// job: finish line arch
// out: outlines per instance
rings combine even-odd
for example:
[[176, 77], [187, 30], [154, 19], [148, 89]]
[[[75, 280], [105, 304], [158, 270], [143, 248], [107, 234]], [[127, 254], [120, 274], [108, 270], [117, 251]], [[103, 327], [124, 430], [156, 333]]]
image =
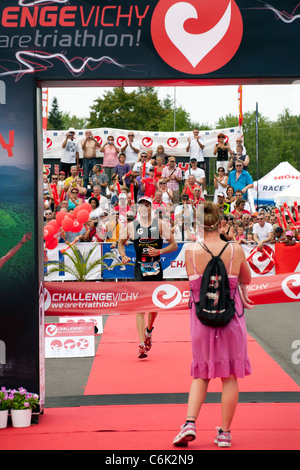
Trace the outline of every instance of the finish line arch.
[[[296, 1], [271, 0], [268, 5], [258, 0], [216, 0], [213, 4], [204, 0], [161, 0], [157, 1], [131, 0], [125, 4], [119, 0], [105, 0], [99, 4], [98, 0], [13, 0], [0, 7], [0, 210], [1, 225], [0, 252], [1, 266], [0, 273], [1, 287], [0, 342], [5, 353], [0, 358], [0, 385], [13, 388], [24, 387], [44, 397], [44, 390], [43, 267], [43, 227], [40, 215], [42, 210], [42, 87], [99, 86], [191, 86], [261, 84], [285, 84], [300, 83], [300, 65], [297, 59], [299, 39], [299, 13]], [[27, 232], [32, 235], [23, 238]], [[12, 255], [6, 259], [7, 252]]]

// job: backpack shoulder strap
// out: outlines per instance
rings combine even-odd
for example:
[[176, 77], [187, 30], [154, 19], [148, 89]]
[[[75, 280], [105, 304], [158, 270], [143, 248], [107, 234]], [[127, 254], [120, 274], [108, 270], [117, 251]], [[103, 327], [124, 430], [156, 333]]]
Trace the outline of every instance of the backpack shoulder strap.
[[225, 250], [226, 248], [229, 244], [229, 243], [228, 241], [222, 249], [218, 256], [218, 257], [222, 257], [221, 256]]
[[200, 244], [204, 250], [205, 249], [209, 254], [210, 252], [210, 254], [213, 258], [214, 256], [212, 253], [204, 243], [205, 242], [200, 242]]

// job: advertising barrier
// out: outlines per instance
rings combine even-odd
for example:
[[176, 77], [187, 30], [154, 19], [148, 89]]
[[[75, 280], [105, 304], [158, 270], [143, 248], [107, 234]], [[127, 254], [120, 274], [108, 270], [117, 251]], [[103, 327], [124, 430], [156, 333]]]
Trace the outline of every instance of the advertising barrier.
[[[76, 315], [117, 314], [132, 314], [144, 311], [157, 311], [170, 314], [187, 313], [190, 294], [189, 281], [143, 282], [120, 282], [116, 283], [72, 283], [45, 283], [45, 315], [71, 315]], [[300, 298], [300, 273], [293, 273], [273, 276], [257, 277], [253, 279], [248, 287], [249, 298], [257, 305], [278, 303], [299, 302]]]
[[[300, 271], [300, 242], [293, 246], [287, 246], [282, 243], [264, 245], [263, 250], [259, 251], [256, 246], [243, 244], [242, 246], [251, 271], [251, 277], [256, 277], [267, 276]], [[97, 247], [91, 258], [91, 262], [98, 257], [105, 256], [104, 263], [109, 267], [94, 275], [92, 272], [88, 280], [99, 280], [134, 279], [134, 274], [135, 252], [133, 244], [129, 243], [126, 247], [126, 253], [131, 259], [131, 263], [125, 266], [121, 264], [121, 258], [117, 248], [111, 248], [111, 243], [97, 243]], [[161, 256], [164, 279], [174, 279], [178, 280], [187, 278], [185, 267], [185, 251], [186, 243], [181, 242], [177, 242], [178, 246], [176, 251]], [[67, 257], [62, 255], [62, 251], [68, 246], [60, 243], [56, 249], [47, 251], [49, 261], [55, 262], [64, 259], [66, 263], [71, 263]], [[46, 275], [49, 268], [45, 267], [45, 281], [73, 281], [76, 279], [66, 272], [63, 272]], [[84, 252], [93, 247], [95, 243], [78, 243], [76, 246]]]

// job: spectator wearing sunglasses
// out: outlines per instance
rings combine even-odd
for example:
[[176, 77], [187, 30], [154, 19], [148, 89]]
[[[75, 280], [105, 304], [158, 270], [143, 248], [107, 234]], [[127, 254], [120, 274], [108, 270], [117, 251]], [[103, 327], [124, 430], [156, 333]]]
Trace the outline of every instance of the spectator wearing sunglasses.
[[140, 151], [140, 147], [138, 143], [134, 140], [136, 135], [132, 131], [128, 133], [128, 139], [126, 139], [126, 141], [125, 145], [121, 148], [121, 152], [124, 152], [126, 156], [126, 163], [128, 163], [132, 169], [134, 165], [137, 161], [138, 159], [138, 155]]
[[253, 237], [259, 248], [261, 249], [264, 244], [270, 243], [273, 239], [273, 228], [271, 224], [265, 221], [265, 216], [263, 213], [259, 213], [257, 217], [257, 222], [254, 224], [253, 229]]
[[243, 194], [243, 199], [247, 199], [247, 191], [252, 188], [254, 187], [253, 180], [249, 172], [244, 170], [244, 165], [243, 161], [239, 160], [237, 160], [235, 164], [236, 169], [230, 172], [228, 179], [227, 185], [233, 187], [235, 192], [238, 190], [241, 190]]

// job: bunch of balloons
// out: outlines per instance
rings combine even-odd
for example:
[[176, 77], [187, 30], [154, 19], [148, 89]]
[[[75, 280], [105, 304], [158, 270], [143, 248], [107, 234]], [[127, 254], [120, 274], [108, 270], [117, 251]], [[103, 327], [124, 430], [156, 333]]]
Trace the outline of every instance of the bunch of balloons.
[[60, 238], [62, 231], [67, 232], [72, 232], [77, 233], [81, 231], [84, 225], [89, 219], [90, 212], [92, 211], [91, 205], [88, 203], [83, 203], [75, 208], [73, 212], [69, 213], [64, 211], [60, 211], [56, 213], [56, 218], [47, 223], [44, 229], [44, 235], [45, 245], [47, 249], [52, 250], [56, 248], [58, 244], [58, 239]]

